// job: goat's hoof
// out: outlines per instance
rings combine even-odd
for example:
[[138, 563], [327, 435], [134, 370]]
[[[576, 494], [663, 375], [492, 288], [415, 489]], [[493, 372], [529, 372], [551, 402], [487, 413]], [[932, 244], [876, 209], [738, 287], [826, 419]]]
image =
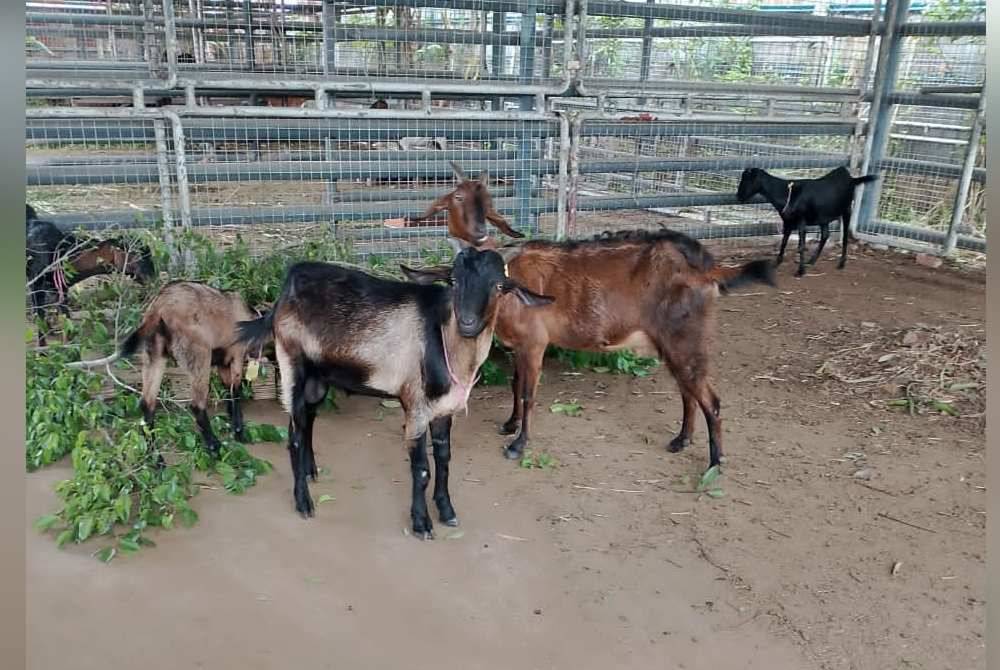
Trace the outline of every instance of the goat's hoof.
[[837, 266], [835, 267], [839, 270], [843, 270], [846, 264], [845, 262], [838, 262]]
[[501, 425], [498, 431], [500, 435], [512, 435], [516, 433], [518, 429], [519, 421], [515, 419], [511, 419]]
[[305, 519], [307, 519], [314, 516], [314, 505], [310, 495], [307, 493], [302, 496], [296, 496], [296, 511]]
[[794, 276], [797, 278], [800, 278], [805, 275], [805, 269], [800, 267], [796, 272]]
[[422, 518], [414, 518], [412, 522], [412, 531], [415, 537], [422, 540], [430, 540], [434, 539], [434, 535], [432, 525], [429, 517], [425, 516]]
[[447, 526], [452, 527], [459, 527], [459, 521], [457, 515], [450, 518], [446, 520], [442, 518], [442, 523]]
[[523, 447], [515, 447], [514, 445], [510, 445], [504, 448], [504, 454], [507, 459], [512, 460], [517, 460], [523, 457]]
[[234, 432], [234, 438], [237, 442], [246, 444], [248, 443], [248, 439], [243, 429], [238, 431]]
[[678, 453], [690, 445], [690, 439], [678, 436], [668, 443], [667, 448], [668, 452], [673, 453]]

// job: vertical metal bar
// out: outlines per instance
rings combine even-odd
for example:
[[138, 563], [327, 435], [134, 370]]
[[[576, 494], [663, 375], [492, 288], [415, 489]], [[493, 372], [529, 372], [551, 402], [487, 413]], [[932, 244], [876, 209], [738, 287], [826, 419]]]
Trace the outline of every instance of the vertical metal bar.
[[[881, 14], [882, 0], [875, 0], [871, 20], [871, 27], [860, 77], [856, 84], [859, 91], [859, 97], [854, 106], [854, 112], [856, 119], [856, 123], [852, 139], [850, 165], [851, 169], [855, 170], [860, 167], [863, 174], [868, 169], [870, 160], [872, 132], [865, 132], [865, 125], [861, 117], [861, 111], [868, 88], [869, 75], [872, 62], [875, 56], [879, 38], [879, 29]], [[858, 220], [860, 207], [854, 207], [849, 225], [850, 230], [858, 231]], [[863, 197], [865, 185], [861, 184], [855, 194], [855, 199], [859, 203], [858, 192]], [[868, 119], [872, 118], [871, 112]]]
[[572, 237], [576, 236], [577, 220], [577, 208], [579, 185], [579, 165], [580, 143], [583, 117], [577, 113], [570, 113], [570, 136], [569, 140], [570, 148], [568, 161], [569, 171], [569, 185], [567, 197], [567, 236]]
[[156, 149], [159, 184], [161, 191], [161, 206], [165, 240], [171, 252], [171, 265], [175, 265], [178, 260], [175, 255], [176, 249], [173, 244], [173, 218], [172, 183], [168, 159], [168, 147], [164, 121], [156, 118], [153, 122]]
[[945, 240], [942, 247], [941, 254], [947, 256], [954, 252], [968, 197], [982, 134], [982, 128], [985, 116], [986, 94], [986, 82], [984, 81], [983, 88], [980, 94], [979, 104], [972, 125], [962, 171], [956, 195], [953, 212]]
[[150, 74], [155, 77], [155, 70], [153, 64], [159, 62], [159, 56], [154, 60], [152, 51], [153, 39], [153, 32], [152, 17], [153, 13], [152, 0], [143, 0], [143, 15], [144, 21], [142, 25], [142, 30], [140, 34], [140, 41], [143, 51], [144, 61], [150, 69]]
[[137, 87], [133, 89], [133, 107], [140, 110], [145, 107], [144, 96], [144, 92], [141, 86], [137, 86]]
[[542, 77], [547, 81], [551, 76], [552, 59], [554, 44], [552, 39], [553, 27], [553, 16], [546, 14], [543, 21], [543, 42], [542, 46], [543, 52], [543, 68]]
[[[494, 79], [499, 80], [503, 73], [504, 69], [504, 47], [498, 43], [494, 43], [492, 50], [492, 72]], [[504, 32], [505, 28], [506, 12], [493, 12], [493, 19], [492, 32], [498, 36]], [[497, 96], [493, 98], [493, 111], [503, 111], [503, 100], [502, 96]]]
[[171, 121], [175, 158], [175, 167], [181, 218], [181, 225], [186, 228], [190, 228], [192, 224], [189, 185], [186, 166], [185, 138], [182, 120], [176, 113], [164, 111], [164, 115]]
[[177, 39], [176, 24], [174, 6], [174, 0], [163, 0], [162, 6], [164, 18], [164, 27], [165, 49], [167, 57], [167, 69], [169, 78], [171, 82], [176, 82], [177, 66]]
[[[537, 233], [538, 227], [537, 217], [530, 212], [533, 176], [531, 174], [532, 140], [526, 137], [519, 142], [520, 173], [515, 183], [515, 193], [517, 204], [517, 220], [523, 227], [525, 223], [532, 234]], [[519, 81], [524, 84], [530, 84], [534, 76], [537, 0], [527, 0], [524, 5], [521, 22], [520, 41], [520, 64]], [[522, 111], [531, 111], [535, 105], [534, 97], [530, 95], [519, 96], [519, 106]]]
[[327, 1], [323, 3], [322, 9], [323, 13], [322, 18], [322, 37], [323, 41], [322, 45], [324, 56], [324, 74], [333, 74], [336, 70], [336, 28], [338, 21], [338, 8], [332, 1]]
[[245, 0], [244, 5], [244, 10], [246, 14], [246, 39], [247, 61], [249, 71], [252, 72], [255, 70], [255, 48], [253, 36], [253, 28], [252, 21], [253, 17], [252, 10], [252, 0]]
[[566, 238], [567, 228], [567, 211], [570, 147], [570, 135], [571, 113], [563, 113], [559, 115], [560, 127], [559, 150], [559, 165], [557, 203], [556, 240], [562, 240]]
[[[910, 0], [887, 0], [887, 12], [884, 33], [880, 44], [878, 63], [875, 76], [875, 88], [869, 120], [870, 147], [864, 165], [864, 174], [870, 173], [873, 166], [878, 166], [884, 158], [891, 128], [892, 108], [889, 97], [895, 88], [903, 42], [901, 30], [906, 21]], [[882, 180], [869, 183], [863, 190], [858, 218], [858, 232], [864, 232], [872, 226], [877, 215]]]
[[[118, 61], [118, 56], [117, 45], [115, 29], [114, 25], [108, 25], [108, 33], [109, 49], [113, 60]], [[106, 12], [109, 17], [113, 15], [113, 9], [112, 0], [106, 0]]]
[[[651, 60], [652, 44], [651, 32], [654, 24], [653, 18], [646, 18], [644, 21], [640, 67], [640, 86], [649, 80]], [[638, 99], [638, 105], [645, 105], [648, 100], [644, 97]], [[656, 0], [647, 0], [647, 4], [653, 4]]]

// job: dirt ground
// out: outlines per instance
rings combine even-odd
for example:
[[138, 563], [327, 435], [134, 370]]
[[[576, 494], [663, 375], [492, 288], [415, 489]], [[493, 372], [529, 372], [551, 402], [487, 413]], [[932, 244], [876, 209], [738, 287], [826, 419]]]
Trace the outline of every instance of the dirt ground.
[[[778, 290], [744, 289], [720, 299], [714, 381], [722, 401], [726, 454], [721, 499], [691, 492], [708, 459], [704, 425], [698, 424], [694, 443], [684, 454], [668, 455], [663, 447], [679, 426], [680, 399], [666, 370], [641, 379], [569, 370], [552, 361], [540, 385], [533, 448], [558, 460], [551, 470], [523, 469], [502, 458], [496, 427], [510, 409], [506, 388], [477, 389], [468, 416], [455, 420], [451, 494], [462, 523], [460, 532], [438, 526], [438, 540], [422, 543], [407, 535], [408, 465], [401, 443], [399, 410], [382, 410], [377, 400], [350, 397], [316, 423], [316, 457], [325, 471], [311, 491], [336, 498], [319, 505], [316, 518], [305, 522], [293, 513], [288, 457], [278, 444], [253, 447], [276, 467], [243, 497], [205, 489], [194, 502], [202, 520], [193, 529], [162, 532], [156, 548], [103, 565], [89, 556], [94, 547], [55, 548], [52, 539], [27, 530], [29, 668], [334, 668], [648, 668], [881, 670], [904, 669], [965, 670], [984, 667], [985, 439], [976, 421], [939, 414], [913, 416], [872, 403], [870, 396], [814, 374], [829, 354], [828, 335], [869, 322], [892, 329], [922, 324], [985, 329], [983, 277], [919, 267], [910, 256], [858, 250], [840, 273], [832, 250], [804, 279], [795, 280], [792, 262], [782, 265]], [[62, 464], [27, 476], [29, 522], [55, 506], [52, 485], [68, 473]], [[252, 420], [285, 423], [277, 404], [260, 400], [246, 410]], [[585, 408], [578, 418], [548, 412], [551, 402], [576, 399]]]

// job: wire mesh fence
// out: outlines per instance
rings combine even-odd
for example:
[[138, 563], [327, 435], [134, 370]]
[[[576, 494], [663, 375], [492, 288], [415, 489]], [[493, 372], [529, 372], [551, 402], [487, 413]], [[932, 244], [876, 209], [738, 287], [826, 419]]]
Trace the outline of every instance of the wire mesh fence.
[[[670, 225], [705, 239], [732, 240], [778, 233], [779, 217], [770, 205], [737, 203], [735, 186], [744, 167], [761, 167], [785, 178], [814, 177], [840, 165], [881, 173], [876, 205], [857, 230], [889, 244], [923, 240], [938, 250], [956, 224], [961, 247], [985, 250], [982, 151], [975, 154], [967, 198], [961, 186], [985, 71], [982, 4], [975, 0], [889, 0], [885, 3], [732, 0], [723, 5], [707, 0], [682, 5], [640, 0], [50, 0], [27, 2], [29, 95], [47, 101], [28, 114], [28, 198], [65, 225], [141, 225], [165, 219], [170, 225], [190, 225], [223, 237], [241, 232], [256, 253], [308, 231], [331, 230], [365, 255], [414, 255], [443, 241], [444, 225], [400, 225], [453, 186], [452, 159], [472, 177], [485, 169], [499, 208], [515, 228], [543, 236], [580, 236], [622, 227]], [[162, 113], [130, 107], [113, 116], [45, 116], [55, 106], [133, 105], [137, 86]], [[887, 27], [891, 8], [909, 3], [908, 17], [896, 31]], [[887, 55], [894, 48], [899, 68], [881, 94]], [[869, 147], [878, 127], [888, 129], [883, 149]]]

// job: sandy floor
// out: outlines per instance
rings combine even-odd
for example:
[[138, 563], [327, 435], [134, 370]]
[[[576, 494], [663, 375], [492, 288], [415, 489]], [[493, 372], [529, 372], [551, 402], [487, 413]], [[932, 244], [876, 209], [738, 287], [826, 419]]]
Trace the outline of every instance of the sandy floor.
[[[409, 471], [400, 439], [401, 416], [370, 399], [349, 398], [317, 421], [316, 446], [319, 465], [328, 469], [311, 490], [335, 496], [308, 522], [293, 514], [287, 453], [278, 444], [253, 447], [276, 468], [241, 498], [206, 489], [194, 502], [202, 520], [193, 528], [159, 534], [157, 548], [104, 565], [90, 557], [91, 545], [58, 551], [49, 538], [27, 530], [29, 665], [32, 669], [149, 668], [645, 668], [886, 670], [892, 668], [965, 669], [984, 667], [985, 492], [984, 437], [973, 422], [889, 412], [843, 386], [809, 377], [829, 354], [821, 335], [867, 320], [885, 326], [982, 324], [985, 290], [981, 280], [917, 267], [910, 258], [859, 252], [837, 273], [833, 249], [805, 280], [793, 280], [791, 262], [782, 267], [779, 291], [745, 290], [720, 300], [716, 369], [729, 462], [721, 483], [727, 495], [716, 500], [688, 492], [707, 463], [704, 425], [699, 421], [694, 445], [678, 456], [662, 448], [679, 425], [680, 401], [670, 377], [663, 369], [645, 380], [584, 373], [549, 364], [541, 385], [533, 448], [556, 457], [558, 468], [523, 470], [502, 458], [496, 426], [509, 412], [507, 389], [478, 389], [469, 416], [455, 420], [452, 497], [462, 522], [460, 534], [438, 526], [438, 540], [422, 543], [406, 535]], [[52, 485], [68, 473], [62, 464], [27, 476], [29, 521], [53, 508]], [[285, 423], [277, 404], [258, 401], [246, 413], [255, 420]], [[585, 407], [581, 418], [547, 412], [556, 399], [576, 399]], [[872, 479], [857, 480], [859, 454]]]

